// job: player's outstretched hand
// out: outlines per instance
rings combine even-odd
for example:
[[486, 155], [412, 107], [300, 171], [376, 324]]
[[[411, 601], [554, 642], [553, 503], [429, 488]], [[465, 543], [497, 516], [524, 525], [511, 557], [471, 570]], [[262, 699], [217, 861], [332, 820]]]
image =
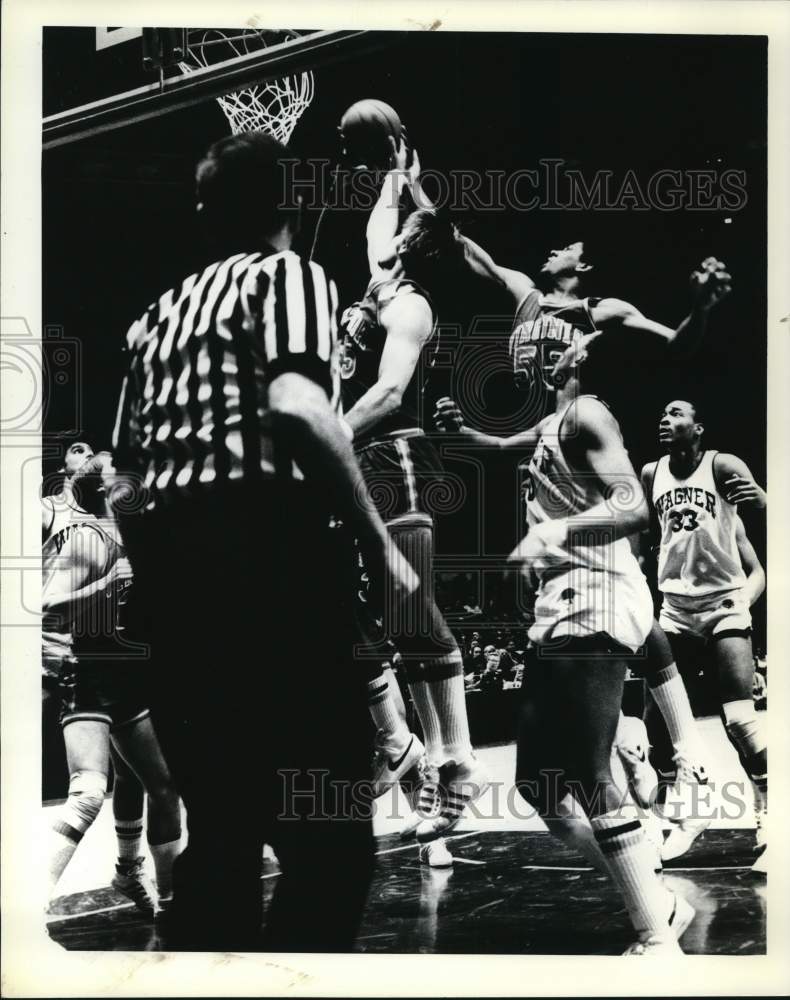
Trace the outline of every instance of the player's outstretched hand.
[[418, 182], [420, 175], [421, 167], [418, 153], [416, 148], [411, 148], [411, 161], [408, 169], [409, 179], [409, 184], [413, 186]]
[[391, 133], [388, 137], [390, 148], [390, 169], [406, 172], [407, 170], [409, 158], [409, 150], [404, 130], [402, 134], [399, 143]]
[[433, 416], [434, 422], [439, 431], [446, 433], [456, 433], [460, 431], [463, 426], [463, 416], [456, 402], [449, 397], [441, 397], [436, 404], [436, 409]]
[[691, 276], [691, 282], [699, 307], [706, 310], [711, 308], [728, 295], [731, 291], [731, 276], [726, 270], [726, 265], [714, 257], [708, 257], [703, 261], [699, 270], [693, 272]]
[[745, 503], [753, 503], [763, 506], [763, 492], [754, 481], [746, 477], [734, 474], [725, 481], [726, 494], [725, 498], [730, 504]]

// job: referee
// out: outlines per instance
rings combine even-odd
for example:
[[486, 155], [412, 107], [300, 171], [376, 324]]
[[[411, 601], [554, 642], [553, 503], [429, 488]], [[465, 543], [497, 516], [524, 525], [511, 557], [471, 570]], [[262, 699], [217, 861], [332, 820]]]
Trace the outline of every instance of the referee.
[[[287, 148], [268, 136], [252, 132], [213, 144], [196, 169], [198, 209], [211, 245], [212, 263], [165, 293], [130, 327], [127, 337], [128, 363], [115, 428], [116, 463], [136, 486], [120, 517], [156, 668], [158, 723], [188, 818], [189, 845], [176, 864], [173, 902], [164, 931], [166, 947], [187, 950], [350, 951], [370, 882], [374, 858], [369, 799], [357, 791], [369, 774], [371, 753], [364, 684], [349, 669], [353, 639], [351, 557], [329, 526], [331, 512], [340, 516], [397, 594], [414, 589], [416, 576], [388, 541], [387, 532], [371, 504], [336, 409], [336, 289], [321, 267], [290, 251], [298, 219], [282, 164]], [[262, 843], [271, 844], [282, 868], [262, 933]]]

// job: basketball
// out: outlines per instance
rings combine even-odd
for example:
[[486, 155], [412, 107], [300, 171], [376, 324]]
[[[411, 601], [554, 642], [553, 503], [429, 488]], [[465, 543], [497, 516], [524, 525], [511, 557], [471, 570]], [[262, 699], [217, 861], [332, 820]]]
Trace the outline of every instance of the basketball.
[[401, 121], [395, 109], [384, 102], [374, 99], [363, 99], [350, 106], [342, 116], [339, 130], [342, 138], [345, 158], [355, 166], [382, 167], [388, 164], [391, 151], [389, 137], [394, 136], [396, 143], [400, 142], [402, 131]]

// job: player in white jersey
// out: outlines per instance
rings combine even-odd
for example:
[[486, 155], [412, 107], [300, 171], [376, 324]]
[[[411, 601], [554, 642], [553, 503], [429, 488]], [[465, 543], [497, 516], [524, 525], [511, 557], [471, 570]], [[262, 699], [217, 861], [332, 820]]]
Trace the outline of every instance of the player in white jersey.
[[[517, 779], [520, 792], [536, 804], [552, 830], [600, 866], [602, 850], [626, 901], [640, 938], [631, 953], [643, 954], [678, 947], [666, 925], [669, 918], [679, 938], [694, 913], [682, 900], [678, 916], [655, 878], [655, 858], [636, 816], [623, 823], [622, 797], [611, 778], [610, 757], [618, 724], [626, 661], [653, 631], [652, 602], [628, 540], [647, 515], [647, 507], [625, 451], [616, 421], [599, 400], [578, 396], [580, 367], [613, 325], [661, 337], [669, 345], [692, 342], [703, 329], [709, 309], [729, 291], [729, 277], [721, 263], [710, 257], [692, 278], [698, 294], [692, 313], [674, 330], [644, 318], [635, 308], [618, 300], [581, 299], [577, 292], [582, 274], [588, 270], [580, 242], [552, 255], [543, 267], [553, 286], [552, 296], [541, 296], [526, 276], [498, 267], [480, 248], [468, 242], [470, 259], [509, 291], [518, 305], [509, 346], [514, 369], [522, 385], [547, 401], [556, 393], [555, 412], [528, 430], [503, 439], [465, 429], [477, 442], [499, 447], [537, 449], [530, 466], [528, 506], [532, 528], [515, 557], [538, 563], [529, 570], [538, 589], [533, 637], [541, 654], [531, 681], [520, 728]], [[445, 430], [459, 430], [463, 420], [453, 400], [439, 400], [436, 417]], [[539, 785], [547, 767], [565, 771], [566, 783], [553, 789], [530, 788], [534, 777]], [[686, 719], [694, 722], [675, 665], [669, 684], [686, 699]], [[585, 804], [590, 824], [578, 822], [574, 798]], [[608, 537], [601, 536], [602, 516], [608, 519]], [[598, 797], [591, 803], [588, 795], [594, 786]]]
[[646, 839], [639, 812], [613, 778], [611, 767], [612, 750], [618, 726], [627, 662], [645, 641], [652, 627], [652, 600], [629, 540], [647, 524], [647, 507], [613, 415], [597, 397], [581, 394], [579, 375], [590, 338], [581, 336], [556, 360], [543, 351], [525, 363], [525, 370], [556, 398], [554, 411], [531, 429], [504, 441], [511, 447], [534, 447], [527, 480], [528, 534], [512, 555], [536, 590], [535, 623], [529, 633], [538, 653], [525, 676], [518, 740], [516, 788], [536, 808], [550, 830], [584, 854], [593, 865], [611, 874], [626, 904], [638, 939], [627, 954], [674, 952], [694, 913], [690, 905], [664, 888], [655, 871], [655, 852]]
[[127, 659], [129, 650], [118, 642], [119, 613], [132, 578], [105, 494], [115, 474], [107, 453], [97, 455], [82, 441], [69, 448], [64, 465], [65, 482], [61, 494], [43, 501], [42, 587], [44, 692], [58, 694], [69, 777], [68, 799], [57, 809], [51, 826], [48, 861], [51, 893], [102, 806], [106, 791], [111, 751], [122, 777], [112, 799], [120, 854], [112, 884], [145, 912], [153, 914], [157, 899], [143, 872], [144, 859], [140, 851], [142, 820], [142, 794], [134, 781], [135, 776], [148, 794], [148, 840], [156, 869], [160, 901], [169, 897], [172, 865], [181, 841], [180, 806], [150, 720], [144, 681], [144, 663]]
[[[665, 888], [655, 873], [655, 855], [646, 839], [637, 808], [628, 802], [612, 776], [611, 755], [619, 720], [628, 659], [644, 644], [652, 626], [652, 600], [628, 540], [647, 523], [648, 511], [615, 419], [599, 398], [580, 394], [577, 361], [584, 354], [571, 347], [554, 373], [562, 372], [564, 385], [556, 391], [556, 412], [539, 423], [540, 436], [528, 469], [527, 504], [528, 533], [513, 554], [536, 589], [535, 620], [529, 634], [538, 651], [524, 704], [518, 746], [517, 783], [547, 815], [562, 815], [571, 795], [583, 806], [599, 848], [629, 910], [639, 940], [628, 952], [639, 954], [680, 950], [677, 940], [693, 917], [693, 908]], [[559, 782], [546, 783], [546, 777], [560, 770]]]
[[[536, 420], [551, 406], [557, 372], [554, 368], [570, 345], [582, 346], [587, 357], [583, 375], [587, 389], [600, 375], [615, 371], [630, 343], [651, 342], [663, 345], [667, 356], [685, 354], [698, 344], [704, 332], [710, 310], [729, 293], [731, 278], [722, 262], [710, 256], [691, 277], [694, 298], [690, 313], [674, 328], [644, 316], [637, 307], [621, 299], [586, 296], [585, 283], [596, 270], [582, 241], [551, 251], [540, 272], [541, 291], [527, 274], [498, 265], [482, 248], [463, 237], [470, 268], [506, 291], [514, 310], [508, 347], [515, 383], [529, 393], [529, 402], [519, 413], [532, 412]], [[653, 695], [667, 721], [675, 748], [683, 746], [700, 774], [704, 769], [702, 752], [688, 698], [666, 640], [657, 625], [651, 631], [647, 660], [641, 661]], [[639, 721], [630, 722], [618, 732], [617, 748], [639, 801], [647, 802], [650, 783], [655, 793], [655, 774], [646, 773], [643, 763], [646, 734]], [[529, 451], [537, 441], [537, 428], [500, 438], [465, 426], [462, 413], [452, 400], [445, 398], [438, 401], [436, 419], [451, 431], [461, 431], [479, 445]]]
[[[659, 425], [659, 441], [669, 453], [642, 468], [642, 481], [659, 534], [658, 585], [663, 598], [659, 621], [669, 639], [681, 670], [699, 666], [699, 656], [707, 654], [713, 665], [725, 728], [754, 787], [758, 826], [756, 850], [761, 854], [765, 847], [764, 818], [767, 800], [766, 743], [754, 708], [750, 605], [762, 591], [747, 581], [742, 556], [752, 565], [744, 533], [739, 546], [738, 503], [745, 503], [764, 510], [767, 496], [742, 460], [733, 455], [703, 448], [704, 425], [692, 401], [673, 400], [663, 409]], [[683, 854], [700, 830], [700, 823], [674, 829], [665, 846], [665, 858]]]

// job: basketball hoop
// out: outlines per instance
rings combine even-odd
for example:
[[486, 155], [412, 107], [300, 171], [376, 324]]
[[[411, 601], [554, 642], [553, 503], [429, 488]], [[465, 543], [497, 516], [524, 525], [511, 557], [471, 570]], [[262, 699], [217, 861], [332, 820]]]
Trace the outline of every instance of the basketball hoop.
[[[298, 74], [256, 84], [217, 98], [234, 135], [254, 131], [263, 131], [284, 143], [288, 142], [296, 124], [313, 99], [314, 93], [314, 80], [312, 72], [306, 71]], [[188, 48], [188, 61], [179, 62], [179, 68], [186, 74], [235, 58], [256, 52], [295, 36], [296, 32], [266, 32], [258, 30], [244, 30], [228, 32], [217, 29], [201, 30], [189, 33]]]

